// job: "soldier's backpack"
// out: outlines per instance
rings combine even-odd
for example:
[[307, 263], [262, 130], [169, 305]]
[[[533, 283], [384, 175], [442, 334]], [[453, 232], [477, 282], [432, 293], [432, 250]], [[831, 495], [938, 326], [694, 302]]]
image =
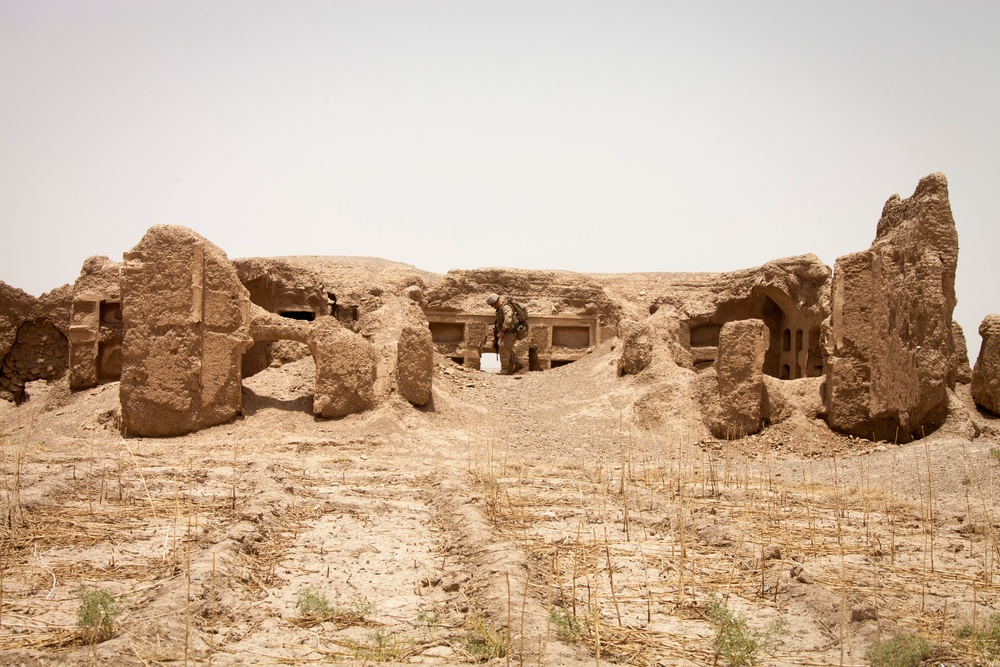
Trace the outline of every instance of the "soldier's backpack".
[[521, 340], [528, 336], [528, 311], [523, 305], [508, 297], [508, 301], [512, 308], [516, 321], [515, 325], [516, 337], [517, 340]]

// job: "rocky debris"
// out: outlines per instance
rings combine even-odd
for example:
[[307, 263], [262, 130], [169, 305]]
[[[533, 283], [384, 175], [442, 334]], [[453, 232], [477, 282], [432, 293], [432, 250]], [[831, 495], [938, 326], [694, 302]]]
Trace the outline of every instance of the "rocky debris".
[[768, 339], [767, 329], [763, 321], [754, 319], [729, 322], [721, 328], [719, 342], [719, 358], [714, 371], [699, 375], [696, 381], [704, 410], [706, 424], [716, 438], [736, 439], [759, 432], [762, 424], [765, 390], [762, 370]]
[[419, 305], [424, 303], [424, 297], [422, 289], [416, 285], [411, 285], [404, 290], [404, 294], [413, 301]]
[[231, 420], [241, 409], [240, 358], [250, 344], [249, 295], [223, 251], [186, 227], [161, 225], [151, 228], [135, 248], [126, 254], [122, 285], [122, 309], [125, 334], [122, 349], [123, 368], [120, 389], [123, 431], [128, 435], [174, 436]]
[[325, 418], [334, 418], [364, 411], [375, 407], [375, 388], [377, 355], [374, 346], [363, 337], [343, 327], [336, 318], [326, 317], [313, 322], [309, 336], [309, 345], [316, 363], [316, 375], [313, 406], [313, 412]]
[[765, 387], [764, 397], [765, 403], [762, 409], [764, 416], [771, 425], [778, 424], [796, 415], [800, 415], [808, 419], [818, 419], [823, 412], [822, 389], [823, 378], [804, 378], [797, 380], [785, 381], [765, 375], [762, 377]]
[[873, 604], [865, 603], [864, 603], [853, 606], [850, 612], [850, 620], [854, 623], [859, 623], [878, 619], [877, 609]]
[[996, 415], [1000, 415], [1000, 315], [992, 314], [985, 317], [979, 328], [979, 332], [982, 338], [982, 343], [972, 376], [972, 395], [977, 405]]
[[895, 194], [885, 204], [873, 244], [868, 250], [837, 258], [832, 287], [832, 312], [827, 331], [826, 402], [828, 424], [838, 431], [877, 440], [910, 441], [936, 429], [946, 418], [948, 403], [947, 390], [954, 385], [957, 374], [952, 315], [956, 301], [954, 289], [958, 242], [945, 176], [939, 173], [922, 178], [912, 197], [904, 200]]
[[621, 342], [617, 364], [617, 372], [618, 376], [639, 374], [652, 362], [654, 331], [648, 323], [641, 323], [631, 319], [626, 319], [619, 324], [619, 337]]
[[654, 313], [649, 316], [646, 321], [652, 328], [654, 337], [652, 349], [653, 355], [683, 368], [694, 369], [694, 364], [690, 345], [685, 345], [682, 341], [682, 337], [689, 341], [689, 329], [682, 324], [683, 320], [674, 307], [665, 305], [656, 308]]

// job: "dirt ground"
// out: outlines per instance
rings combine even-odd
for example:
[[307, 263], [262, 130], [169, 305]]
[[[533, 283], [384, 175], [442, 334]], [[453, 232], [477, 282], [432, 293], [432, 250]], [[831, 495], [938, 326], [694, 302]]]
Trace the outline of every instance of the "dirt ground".
[[[314, 368], [309, 358], [267, 370], [244, 381], [244, 417], [179, 439], [122, 438], [117, 429], [118, 384], [70, 394], [65, 382], [29, 385], [30, 400], [18, 407], [0, 402], [2, 548], [0, 552], [0, 662], [7, 664], [457, 664], [483, 662], [524, 665], [723, 665], [739, 659], [717, 641], [726, 626], [757, 642], [756, 660], [767, 665], [865, 665], [868, 646], [909, 631], [929, 641], [934, 665], [981, 665], [1000, 655], [984, 636], [1000, 606], [997, 529], [1000, 495], [1000, 420], [973, 411], [980, 437], [970, 441], [942, 431], [906, 447], [836, 436], [812, 420], [793, 418], [758, 435], [728, 443], [703, 438], [689, 411], [664, 414], [655, 428], [641, 428], [634, 405], [645, 390], [642, 376], [616, 378], [613, 351], [607, 345], [579, 362], [513, 378], [467, 369], [437, 357], [432, 404], [418, 410], [401, 401], [339, 420], [318, 420], [310, 413]], [[108, 625], [85, 632], [97, 599], [106, 603]], [[967, 387], [959, 387], [955, 399], [969, 405]], [[722, 626], [719, 608], [734, 622]]]

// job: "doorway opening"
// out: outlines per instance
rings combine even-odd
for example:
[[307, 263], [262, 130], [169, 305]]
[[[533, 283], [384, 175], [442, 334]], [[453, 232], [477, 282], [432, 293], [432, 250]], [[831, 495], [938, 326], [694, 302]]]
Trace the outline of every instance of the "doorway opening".
[[501, 366], [499, 356], [497, 353], [482, 353], [480, 357], [480, 370], [484, 372], [497, 374], [500, 372]]

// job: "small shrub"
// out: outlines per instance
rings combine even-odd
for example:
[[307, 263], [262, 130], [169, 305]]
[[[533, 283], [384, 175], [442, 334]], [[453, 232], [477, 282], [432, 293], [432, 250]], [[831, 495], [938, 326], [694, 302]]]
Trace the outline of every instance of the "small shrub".
[[928, 641], [917, 635], [906, 632], [902, 632], [885, 641], [876, 640], [868, 647], [867, 658], [872, 667], [917, 667], [931, 655], [931, 646]]
[[745, 617], [728, 609], [723, 602], [717, 599], [712, 599], [707, 608], [707, 614], [710, 621], [716, 625], [716, 635], [713, 643], [716, 653], [727, 661], [731, 667], [746, 667], [759, 664], [762, 653], [772, 653], [779, 642], [778, 638], [784, 627], [784, 620], [776, 620], [763, 632], [755, 631], [748, 627]]
[[[992, 614], [985, 629], [978, 631], [974, 637], [976, 649], [982, 659], [991, 663], [1000, 658], [1000, 614]], [[972, 631], [970, 626], [963, 626], [963, 630], [967, 630], [966, 637], [972, 636]]]
[[333, 614], [326, 595], [311, 588], [303, 588], [298, 591], [297, 597], [298, 599], [297, 604], [300, 615], [304, 617], [325, 619]]
[[369, 635], [366, 643], [348, 643], [355, 659], [360, 659], [366, 662], [381, 662], [398, 661], [406, 657], [412, 645], [407, 641], [400, 641], [395, 632], [379, 629]]
[[989, 458], [993, 461], [1000, 462], [1000, 447], [991, 447], [989, 453]]
[[495, 658], [504, 658], [507, 653], [507, 639], [505, 635], [494, 627], [489, 621], [478, 616], [472, 616], [471, 621], [471, 630], [466, 634], [465, 641], [466, 649], [473, 658], [480, 662], [485, 662]]
[[91, 589], [81, 586], [76, 593], [80, 602], [77, 612], [77, 626], [83, 639], [88, 643], [94, 644], [110, 639], [113, 635], [114, 625], [121, 610], [111, 593], [98, 589]]
[[560, 638], [568, 640], [576, 640], [584, 633], [586, 626], [584, 621], [572, 615], [570, 611], [562, 607], [552, 607], [550, 610], [550, 622], [555, 626], [557, 633]]
[[417, 615], [417, 623], [427, 628], [431, 639], [433, 640], [436, 629], [443, 623], [442, 617], [436, 608], [430, 611], [424, 610], [419, 611]]
[[352, 599], [347, 605], [331, 605], [325, 594], [310, 587], [299, 589], [297, 604], [301, 617], [308, 621], [322, 621], [335, 620], [344, 625], [356, 625], [366, 623], [368, 615], [374, 614], [375, 606], [366, 600], [359, 598]]
[[337, 606], [334, 610], [334, 616], [338, 617], [344, 622], [354, 624], [361, 624], [367, 622], [370, 616], [375, 614], [376, 610], [376, 606], [367, 600], [362, 598], [354, 598], [345, 606]]

